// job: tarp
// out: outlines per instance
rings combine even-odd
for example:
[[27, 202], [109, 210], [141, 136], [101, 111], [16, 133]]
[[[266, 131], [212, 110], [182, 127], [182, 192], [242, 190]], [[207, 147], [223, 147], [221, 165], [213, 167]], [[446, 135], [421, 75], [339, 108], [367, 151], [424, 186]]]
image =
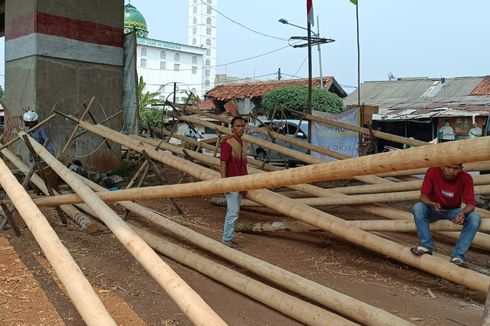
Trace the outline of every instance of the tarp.
[[[334, 127], [324, 124], [316, 122], [313, 122], [312, 127], [312, 134], [311, 138], [312, 144], [326, 148], [333, 151], [353, 157], [359, 156], [359, 136], [357, 132], [352, 131], [342, 128]], [[343, 112], [334, 114], [325, 112], [315, 111], [312, 114], [319, 117], [331, 119], [354, 125], [359, 127], [359, 110], [354, 108]], [[317, 153], [312, 151], [312, 155], [318, 158], [329, 161], [336, 159], [319, 153]]]
[[132, 32], [124, 35], [123, 74], [123, 98], [124, 126], [123, 130], [130, 134], [138, 134], [139, 130], [137, 106], [138, 101], [137, 96], [137, 83], [136, 60], [136, 37], [134, 32]]

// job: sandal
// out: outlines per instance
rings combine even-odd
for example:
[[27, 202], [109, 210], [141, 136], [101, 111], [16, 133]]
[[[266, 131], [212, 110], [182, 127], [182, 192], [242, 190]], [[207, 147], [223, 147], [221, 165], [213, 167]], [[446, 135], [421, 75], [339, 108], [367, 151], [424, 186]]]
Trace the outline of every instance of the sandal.
[[429, 249], [423, 246], [416, 246], [418, 247], [414, 247], [410, 248], [410, 250], [413, 254], [417, 256], [421, 256], [425, 254], [427, 254], [432, 255], [432, 251]]

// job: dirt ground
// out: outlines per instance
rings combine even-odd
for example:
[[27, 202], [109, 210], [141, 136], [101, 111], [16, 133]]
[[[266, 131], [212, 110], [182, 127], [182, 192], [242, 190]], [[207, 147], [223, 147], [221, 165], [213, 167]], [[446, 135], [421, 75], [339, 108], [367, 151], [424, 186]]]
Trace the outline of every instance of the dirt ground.
[[[337, 239], [325, 232], [314, 233], [238, 234], [239, 250], [397, 315], [418, 325], [480, 325], [485, 299], [484, 295]], [[53, 227], [103, 301], [108, 310], [119, 325], [192, 325], [189, 320], [169, 297], [108, 230], [92, 235], [85, 233], [73, 222], [63, 227], [53, 208], [42, 208]], [[60, 284], [55, 273], [28, 229], [24, 225], [21, 237], [16, 237], [11, 228], [0, 232], [0, 325], [83, 325], [84, 323]], [[299, 323], [211, 279], [172, 260], [162, 256], [163, 260], [172, 268], [230, 325], [299, 325]], [[214, 240], [220, 240], [225, 208], [211, 205], [211, 197], [178, 199], [185, 213], [179, 216], [168, 200], [141, 203], [184, 223]], [[130, 220], [159, 234], [164, 238], [241, 272], [245, 271], [185, 242], [131, 214]], [[240, 222], [290, 220], [266, 209], [243, 209]], [[338, 206], [326, 210], [331, 214], [348, 219], [365, 219], [371, 217], [351, 208]], [[475, 249], [470, 252], [468, 260], [485, 270], [490, 267], [490, 259], [486, 251]], [[410, 245], [417, 243], [415, 234], [383, 233], [386, 237]], [[454, 241], [437, 237], [438, 251], [449, 255]], [[410, 203], [398, 207], [408, 210]]]

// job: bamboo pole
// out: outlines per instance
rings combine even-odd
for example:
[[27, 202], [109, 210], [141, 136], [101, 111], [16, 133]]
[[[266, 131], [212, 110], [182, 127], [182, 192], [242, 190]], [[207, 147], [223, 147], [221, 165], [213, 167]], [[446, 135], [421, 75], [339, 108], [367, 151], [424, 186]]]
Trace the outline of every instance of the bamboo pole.
[[[96, 222], [92, 220], [89, 216], [81, 212], [72, 205], [60, 205], [60, 208], [76, 223], [83, 229], [88, 233], [94, 233], [99, 231], [99, 228]], [[15, 167], [25, 174], [29, 172], [30, 169], [28, 165], [26, 164], [13, 153], [5, 147], [1, 152]], [[38, 175], [34, 173], [31, 178], [31, 180], [45, 195], [49, 195], [48, 190], [43, 180]], [[54, 190], [53, 190], [55, 194], [59, 194]]]
[[[367, 325], [406, 325], [410, 323], [390, 313], [319, 284], [269, 263], [230, 248], [197, 232], [172, 221], [148, 208], [129, 201], [120, 201], [119, 205], [152, 223], [158, 225], [184, 239], [225, 259], [281, 286], [353, 319]], [[89, 180], [83, 179], [93, 190], [104, 192], [109, 191]]]
[[[199, 195], [263, 188], [270, 186], [274, 187], [326, 179], [332, 180], [342, 178], [342, 174], [353, 175], [376, 173], [391, 169], [402, 169], [409, 165], [412, 167], [448, 164], [461, 161], [479, 161], [490, 158], [490, 152], [485, 150], [490, 144], [490, 137], [486, 137], [464, 140], [385, 153], [341, 161], [337, 161], [298, 168], [287, 171], [268, 172], [266, 179], [262, 174], [212, 180], [210, 175], [204, 172], [203, 168], [193, 163], [155, 150], [148, 145], [137, 141], [128, 136], [122, 135], [102, 126], [96, 126], [80, 121], [82, 127], [106, 138], [123, 143], [128, 147], [138, 151], [146, 149], [149, 155], [153, 158], [196, 177], [207, 181], [192, 183], [191, 187], [184, 184], [165, 187], [164, 192], [171, 189], [173, 197], [192, 194]], [[456, 267], [448, 261], [435, 257], [415, 257], [408, 248], [348, 225], [343, 221], [331, 215], [302, 204], [297, 204], [278, 194], [265, 190], [249, 191], [247, 196], [282, 213], [332, 233], [341, 238], [423, 270], [483, 292], [487, 290], [490, 278], [475, 272]], [[152, 196], [164, 188], [148, 187]], [[121, 191], [109, 192], [113, 200], [114, 194]], [[219, 175], [214, 171], [214, 178]]]
[[114, 321], [105, 308], [102, 302], [95, 292], [86, 278], [58, 237], [38, 207], [34, 204], [29, 196], [11, 173], [4, 161], [0, 158], [0, 183], [3, 188], [13, 203], [46, 256], [75, 306], [85, 322], [89, 325], [117, 325]]
[[375, 137], [399, 143], [404, 144], [415, 146], [420, 146], [429, 145], [429, 143], [422, 141], [408, 138], [383, 132], [379, 131], [373, 130], [372, 131], [367, 128], [356, 126], [346, 123], [327, 118], [314, 116], [310, 114], [305, 114], [302, 112], [291, 110], [290, 111], [303, 117], [308, 120], [317, 122], [340, 128], [342, 128], [360, 133], [368, 136], [372, 133]]
[[169, 267], [139, 236], [127, 226], [112, 209], [99, 198], [71, 171], [58, 161], [43, 147], [30, 137], [29, 138], [37, 154], [77, 193], [94, 212], [99, 219], [103, 221], [125, 247], [143, 266], [149, 273], [169, 295], [180, 308], [189, 318], [196, 325], [226, 325], [224, 321]]
[[342, 317], [280, 291], [274, 288], [257, 281], [251, 278], [180, 247], [132, 224], [131, 228], [147, 242], [154, 249], [164, 255], [232, 288], [237, 291], [254, 299], [298, 321], [307, 325], [359, 325]]

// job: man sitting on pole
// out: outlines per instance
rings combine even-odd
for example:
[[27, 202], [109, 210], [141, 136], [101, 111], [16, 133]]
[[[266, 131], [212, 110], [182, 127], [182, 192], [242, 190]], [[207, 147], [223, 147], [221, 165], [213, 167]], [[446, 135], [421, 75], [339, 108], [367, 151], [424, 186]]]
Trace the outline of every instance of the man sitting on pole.
[[[476, 201], [474, 193], [473, 182], [471, 175], [463, 171], [463, 164], [449, 164], [442, 167], [432, 167], [427, 170], [421, 189], [420, 202], [414, 205], [413, 210], [414, 218], [420, 243], [420, 245], [411, 249], [412, 253], [418, 256], [425, 254], [432, 254], [434, 247], [433, 241], [429, 227], [429, 223], [443, 219], [449, 220], [456, 224], [463, 225], [462, 231], [452, 254], [451, 262], [459, 266], [465, 265], [465, 255], [469, 248], [480, 226], [480, 215], [474, 211]], [[462, 201], [466, 206], [461, 208]]]
[[[231, 121], [232, 136], [225, 137], [221, 143], [220, 166], [221, 178], [247, 175], [247, 148], [246, 143], [242, 142], [241, 138], [245, 130], [245, 120], [240, 116], [235, 116]], [[225, 194], [227, 205], [227, 210], [225, 218], [223, 235], [222, 238], [222, 243], [228, 246], [233, 246], [237, 244], [233, 240], [233, 235], [236, 222], [239, 214], [241, 199], [247, 192], [231, 192]]]

